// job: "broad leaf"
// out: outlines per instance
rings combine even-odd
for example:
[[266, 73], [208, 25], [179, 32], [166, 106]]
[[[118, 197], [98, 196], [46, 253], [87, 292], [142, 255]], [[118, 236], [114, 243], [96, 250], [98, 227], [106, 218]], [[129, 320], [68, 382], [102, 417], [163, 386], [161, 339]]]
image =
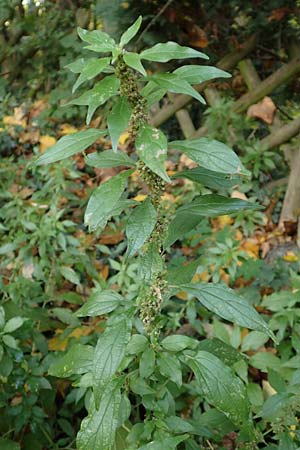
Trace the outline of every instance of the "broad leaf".
[[112, 52], [116, 48], [116, 44], [114, 40], [107, 33], [97, 30], [89, 31], [78, 27], [77, 29], [79, 37], [81, 38], [81, 40], [89, 44], [89, 45], [84, 48], [97, 52], [104, 52], [102, 53]]
[[89, 372], [93, 366], [94, 348], [89, 345], [84, 345], [79, 343], [75, 343], [65, 354], [54, 361], [50, 366], [48, 373], [49, 375], [54, 376], [61, 378], [67, 378], [75, 374], [81, 374]]
[[204, 283], [202, 284], [190, 284], [183, 287], [181, 285], [181, 289], [197, 298], [203, 306], [223, 318], [240, 326], [264, 332], [274, 340], [274, 335], [259, 313], [247, 302], [247, 300], [239, 296], [231, 289], [223, 285], [217, 285], [210, 283]]
[[158, 356], [158, 360], [157, 362], [160, 373], [165, 377], [169, 379], [175, 383], [179, 388], [182, 384], [182, 376], [181, 365], [178, 359], [175, 355], [171, 355], [167, 353], [163, 352], [161, 352]]
[[127, 347], [127, 353], [131, 355], [135, 355], [140, 353], [144, 351], [147, 347], [149, 343], [148, 339], [144, 336], [139, 334], [135, 334], [133, 335], [132, 335]]
[[83, 94], [79, 97], [70, 101], [68, 105], [72, 104], [82, 106], [88, 106], [88, 111], [86, 121], [87, 124], [89, 124], [96, 109], [103, 104], [112, 96], [117, 95], [120, 83], [119, 79], [117, 79], [115, 75], [111, 75], [106, 77], [98, 83], [96, 83], [94, 87]]
[[214, 194], [207, 194], [209, 195], [198, 196], [189, 204], [185, 205], [178, 209], [174, 218], [169, 225], [167, 241], [165, 242], [167, 247], [183, 236], [194, 229], [204, 217], [214, 217], [227, 214], [231, 214], [246, 210], [256, 209], [259, 207], [252, 203], [239, 199], [229, 198]]
[[237, 362], [243, 359], [243, 355], [238, 351], [236, 349], [217, 338], [210, 339], [205, 339], [200, 341], [198, 345], [198, 350], [205, 351], [214, 355], [220, 359], [225, 365], [231, 366]]
[[140, 275], [148, 284], [152, 280], [162, 271], [164, 264], [162, 257], [159, 251], [155, 242], [151, 242], [148, 247], [144, 255], [141, 256], [139, 260], [139, 269]]
[[179, 444], [184, 441], [190, 436], [186, 435], [180, 435], [182, 436], [170, 437], [164, 437], [164, 438], [152, 441], [149, 443], [141, 447], [137, 450], [175, 450], [177, 449]]
[[236, 174], [247, 173], [237, 155], [227, 145], [215, 140], [210, 140], [207, 138], [200, 138], [196, 139], [170, 142], [168, 146], [182, 151], [190, 158], [203, 167], [210, 170], [233, 175]]
[[170, 41], [169, 42], [156, 44], [156, 45], [149, 49], [147, 49], [141, 52], [141, 58], [144, 59], [157, 62], [167, 62], [173, 59], [199, 58], [205, 59], [209, 59], [208, 56], [203, 53], [188, 47], [184, 47], [174, 42]]
[[121, 37], [119, 46], [122, 48], [123, 47], [129, 42], [133, 39], [133, 38], [138, 32], [142, 23], [142, 16], [139, 16], [137, 20], [123, 33]]
[[80, 429], [77, 435], [77, 450], [112, 450], [114, 447], [116, 430], [118, 426], [119, 412], [121, 401], [121, 395], [117, 383], [112, 383], [107, 386], [102, 395], [99, 408], [92, 410], [90, 414], [82, 421]]
[[162, 347], [166, 350], [174, 352], [178, 352], [183, 350], [187, 348], [191, 348], [192, 349], [196, 348], [198, 344], [197, 340], [187, 336], [181, 335], [170, 335], [163, 339], [161, 343]]
[[116, 153], [119, 139], [121, 135], [127, 127], [130, 119], [131, 113], [131, 109], [126, 98], [124, 97], [119, 97], [117, 101], [109, 115], [107, 121], [109, 133], [111, 138], [112, 146], [113, 149]]
[[20, 444], [9, 439], [6, 439], [2, 437], [0, 437], [0, 446], [1, 450], [20, 450]]
[[62, 137], [55, 145], [51, 147], [37, 159], [36, 164], [38, 165], [49, 164], [69, 157], [88, 148], [91, 145], [101, 136], [107, 132], [94, 129], [89, 129]]
[[200, 184], [208, 188], [217, 190], [222, 189], [228, 189], [236, 185], [241, 183], [241, 178], [237, 176], [233, 176], [223, 173], [217, 172], [201, 167], [196, 167], [189, 170], [185, 170], [181, 172], [179, 172], [172, 176], [172, 179], [182, 178], [186, 178], [190, 180]]
[[155, 353], [153, 349], [151, 348], [147, 348], [143, 353], [141, 356], [140, 361], [139, 368], [140, 376], [143, 378], [147, 378], [151, 376], [154, 371], [155, 367]]
[[188, 65], [177, 68], [173, 73], [178, 75], [181, 79], [186, 81], [191, 84], [199, 84], [206, 81], [217, 78], [230, 78], [231, 74], [222, 70], [212, 66], [192, 65]]
[[120, 151], [116, 153], [112, 150], [106, 150], [100, 153], [92, 153], [87, 155], [85, 159], [86, 163], [92, 167], [101, 168], [108, 168], [120, 166], [135, 166], [135, 161], [129, 157], [126, 153]]
[[98, 406], [103, 389], [110, 381], [112, 377], [118, 369], [119, 366], [125, 354], [125, 350], [130, 336], [131, 323], [126, 317], [123, 317], [115, 324], [106, 328], [105, 332], [99, 337], [95, 350], [93, 371], [94, 385], [94, 391], [96, 406]]
[[149, 107], [150, 107], [156, 103], [157, 103], [163, 98], [167, 91], [164, 89], [160, 88], [157, 84], [152, 81], [149, 81], [144, 87], [141, 91], [142, 96], [147, 99], [148, 108]]
[[193, 97], [199, 101], [204, 104], [206, 103], [204, 98], [186, 81], [181, 79], [180, 77], [175, 74], [165, 73], [160, 74], [155, 74], [150, 77], [146, 77], [155, 83], [163, 89], [173, 93], [179, 93], [189, 95]]
[[114, 291], [110, 290], [105, 290], [100, 292], [96, 292], [90, 296], [88, 300], [76, 313], [76, 317], [82, 317], [86, 316], [93, 317], [103, 315], [108, 313], [116, 309], [120, 304], [123, 299], [121, 295]]
[[205, 351], [199, 351], [194, 357], [188, 356], [186, 361], [194, 373], [200, 385], [200, 389], [205, 399], [215, 407], [226, 415], [235, 425], [239, 426], [243, 425], [249, 421], [250, 409], [245, 387], [240, 379], [234, 375], [233, 371], [228, 367], [219, 359], [215, 356]]
[[129, 256], [133, 255], [137, 251], [138, 251], [150, 236], [155, 226], [156, 222], [156, 211], [149, 198], [140, 205], [135, 208], [130, 215], [127, 222], [126, 229], [126, 234], [128, 243], [127, 254]]
[[86, 61], [84, 65], [82, 70], [80, 71], [81, 73], [74, 85], [72, 91], [73, 94], [79, 86], [86, 81], [87, 81], [93, 78], [103, 71], [109, 64], [110, 62], [110, 58], [106, 57], [107, 58], [92, 58]]
[[130, 67], [137, 71], [143, 75], [146, 76], [147, 74], [141, 62], [141, 58], [139, 54], [130, 52], [126, 52], [125, 54], [124, 52], [123, 58], [126, 64]]
[[125, 188], [128, 176], [133, 172], [129, 170], [111, 178], [107, 181], [99, 186], [93, 193], [89, 200], [85, 214], [85, 223], [92, 231], [98, 228], [104, 228], [107, 222], [112, 215], [117, 204]]
[[165, 181], [170, 182], [171, 181], [166, 172], [165, 166], [165, 162], [167, 155], [167, 139], [165, 135], [159, 130], [155, 128], [148, 125], [144, 125], [139, 131], [136, 140], [136, 146], [137, 152], [139, 156], [146, 165], [148, 167]]

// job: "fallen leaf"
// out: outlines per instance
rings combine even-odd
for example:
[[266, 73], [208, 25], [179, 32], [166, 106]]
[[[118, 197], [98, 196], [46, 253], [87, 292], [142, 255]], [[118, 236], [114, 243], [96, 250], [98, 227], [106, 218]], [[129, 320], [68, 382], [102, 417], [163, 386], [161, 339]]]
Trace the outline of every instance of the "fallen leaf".
[[45, 135], [40, 137], [40, 152], [43, 152], [50, 147], [56, 144], [56, 140], [53, 136]]
[[247, 112], [247, 116], [257, 118], [262, 120], [269, 125], [273, 123], [274, 115], [276, 111], [276, 107], [274, 103], [271, 98], [266, 96], [259, 102], [249, 107]]
[[298, 260], [298, 258], [293, 251], [289, 251], [284, 255], [283, 259], [288, 262], [297, 262]]
[[231, 194], [231, 198], [235, 198], [247, 201], [248, 199], [245, 194], [237, 190], [234, 190]]
[[189, 41], [189, 45], [190, 45], [197, 48], [206, 48], [208, 45], [208, 41], [206, 33], [203, 29], [198, 26], [194, 24], [189, 28], [188, 32], [190, 40]]
[[284, 7], [280, 7], [282, 8], [277, 8], [273, 10], [271, 14], [268, 18], [268, 22], [275, 21], [279, 21], [281, 20], [291, 11], [290, 8]]
[[143, 202], [147, 197], [148, 196], [144, 194], [141, 194], [137, 195], [137, 196], [132, 199], [139, 202]]
[[67, 135], [72, 134], [78, 131], [78, 129], [71, 125], [66, 123], [62, 123], [59, 130], [59, 134], [63, 136]]

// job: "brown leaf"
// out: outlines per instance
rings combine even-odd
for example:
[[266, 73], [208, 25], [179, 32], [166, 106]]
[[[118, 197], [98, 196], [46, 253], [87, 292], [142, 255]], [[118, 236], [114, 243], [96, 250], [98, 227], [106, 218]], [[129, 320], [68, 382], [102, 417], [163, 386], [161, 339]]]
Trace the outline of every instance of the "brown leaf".
[[189, 41], [189, 45], [190, 45], [197, 48], [206, 48], [208, 45], [208, 41], [207, 36], [205, 31], [198, 26], [194, 24], [189, 28], [188, 32], [190, 40]]
[[249, 107], [247, 112], [247, 116], [257, 118], [262, 120], [269, 125], [273, 123], [274, 115], [276, 111], [276, 107], [274, 103], [271, 98], [266, 96], [259, 102]]

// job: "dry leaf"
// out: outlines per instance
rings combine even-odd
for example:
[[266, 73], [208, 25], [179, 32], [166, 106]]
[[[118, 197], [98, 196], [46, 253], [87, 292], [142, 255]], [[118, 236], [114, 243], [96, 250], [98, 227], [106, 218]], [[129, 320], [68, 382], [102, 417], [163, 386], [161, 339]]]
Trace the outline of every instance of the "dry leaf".
[[189, 28], [188, 32], [190, 40], [189, 41], [189, 45], [190, 45], [197, 48], [206, 48], [208, 45], [208, 41], [207, 36], [205, 31], [198, 26], [194, 24]]
[[237, 190], [234, 190], [231, 194], [231, 198], [235, 198], [247, 201], [248, 199], [245, 194]]
[[247, 116], [257, 118], [262, 120], [269, 125], [273, 123], [274, 115], [276, 111], [276, 107], [274, 103], [270, 97], [264, 97], [261, 101], [249, 107], [247, 112]]
[[298, 258], [293, 251], [289, 251], [284, 255], [283, 259], [288, 262], [297, 262], [298, 260]]
[[52, 146], [56, 143], [56, 139], [54, 137], [47, 135], [45, 135], [40, 137], [40, 151], [43, 152], [47, 149]]
[[63, 136], [66, 135], [72, 134], [79, 131], [78, 130], [78, 129], [71, 125], [66, 123], [65, 123], [60, 126], [59, 134]]
[[186, 167], [188, 168], [192, 168], [197, 167], [197, 163], [196, 163], [185, 155], [186, 154], [182, 154], [180, 158], [179, 169], [180, 170], [181, 170]]

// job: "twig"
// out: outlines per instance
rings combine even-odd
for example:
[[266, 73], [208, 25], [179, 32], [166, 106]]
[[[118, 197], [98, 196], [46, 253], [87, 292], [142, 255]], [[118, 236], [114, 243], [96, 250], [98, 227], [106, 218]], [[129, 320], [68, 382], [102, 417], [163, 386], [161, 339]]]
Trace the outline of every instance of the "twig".
[[164, 12], [167, 8], [174, 0], [168, 0], [165, 4], [152, 19], [140, 35], [136, 43], [137, 44], [141, 41], [143, 37], [153, 25], [156, 21]]

